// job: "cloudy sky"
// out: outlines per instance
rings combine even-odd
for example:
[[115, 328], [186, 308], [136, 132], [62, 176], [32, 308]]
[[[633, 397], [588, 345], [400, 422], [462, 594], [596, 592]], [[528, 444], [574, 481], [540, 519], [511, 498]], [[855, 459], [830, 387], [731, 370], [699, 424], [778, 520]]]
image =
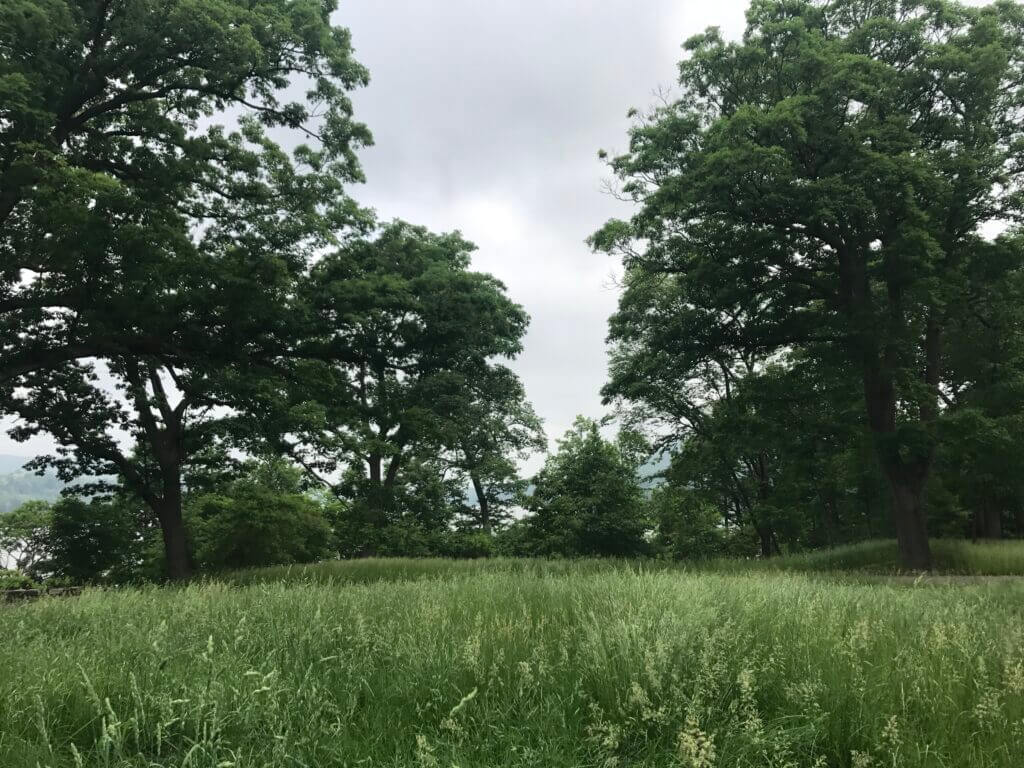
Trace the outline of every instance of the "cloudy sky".
[[336, 20], [351, 29], [358, 59], [370, 69], [371, 85], [355, 96], [357, 114], [375, 134], [376, 146], [362, 153], [368, 183], [355, 195], [386, 219], [398, 217], [439, 230], [458, 229], [479, 246], [473, 266], [497, 275], [533, 318], [523, 353], [515, 365], [552, 439], [564, 432], [578, 412], [595, 418], [603, 413], [598, 392], [604, 381], [606, 320], [616, 306], [615, 261], [590, 252], [584, 240], [610, 216], [629, 216], [629, 209], [601, 191], [608, 174], [596, 151], [625, 148], [629, 107], [649, 107], [657, 87], [672, 87], [683, 40], [713, 24], [730, 36], [741, 33], [746, 2], [685, 0], [342, 0]]
[[[601, 191], [609, 173], [596, 156], [601, 147], [613, 152], [626, 146], [627, 109], [649, 107], [658, 87], [672, 87], [683, 40], [710, 25], [719, 25], [729, 37], [740, 34], [746, 2], [739, 0], [428, 0], [341, 0], [336, 22], [351, 29], [358, 59], [370, 69], [372, 83], [354, 96], [357, 116], [373, 130], [376, 145], [362, 153], [368, 184], [352, 191], [361, 202], [375, 208], [382, 219], [400, 218], [441, 231], [458, 229], [479, 246], [473, 266], [497, 275], [533, 318], [523, 355], [514, 364], [552, 439], [564, 432], [578, 412], [595, 418], [603, 413], [598, 392], [604, 380], [606, 319], [616, 306], [615, 262], [591, 253], [583, 240], [611, 216], [629, 216], [629, 209]], [[2, 437], [0, 453], [25, 455], [49, 450], [47, 439], [18, 444]]]

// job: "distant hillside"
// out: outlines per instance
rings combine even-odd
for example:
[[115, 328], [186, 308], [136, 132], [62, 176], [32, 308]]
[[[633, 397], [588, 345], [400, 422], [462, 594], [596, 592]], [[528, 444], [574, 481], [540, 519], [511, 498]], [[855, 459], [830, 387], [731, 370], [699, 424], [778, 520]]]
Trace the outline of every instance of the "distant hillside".
[[0, 475], [10, 474], [21, 470], [24, 464], [29, 461], [32, 457], [21, 456], [5, 454], [0, 454]]
[[39, 476], [21, 469], [30, 457], [6, 455], [0, 454], [0, 514], [7, 513], [29, 500], [55, 500], [64, 486], [54, 475]]

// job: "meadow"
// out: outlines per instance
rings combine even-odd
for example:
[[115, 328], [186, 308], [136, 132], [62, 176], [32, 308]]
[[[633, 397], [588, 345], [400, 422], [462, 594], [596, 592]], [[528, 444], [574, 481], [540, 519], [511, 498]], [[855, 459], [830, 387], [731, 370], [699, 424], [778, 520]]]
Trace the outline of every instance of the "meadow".
[[[492, 558], [478, 560], [433, 558], [372, 558], [330, 561], [307, 565], [293, 565], [234, 571], [218, 576], [216, 580], [238, 585], [290, 582], [336, 584], [351, 584], [418, 579], [467, 577], [482, 574], [575, 575], [620, 570], [644, 572], [735, 573], [740, 574], [786, 572], [834, 576], [845, 575], [855, 578], [902, 575], [895, 540], [877, 540], [767, 559], [720, 558], [694, 561], [649, 560], [604, 558], [587, 560]], [[1024, 541], [1010, 540], [973, 542], [959, 539], [934, 539], [931, 544], [936, 571], [944, 575], [969, 576], [1024, 576]]]
[[703, 572], [598, 562], [492, 561], [479, 562], [421, 561], [363, 561], [266, 572], [262, 584], [250, 572], [247, 585], [210, 582], [181, 587], [90, 591], [79, 598], [0, 607], [0, 764], [6, 768], [120, 767], [245, 768], [276, 766], [688, 766], [1017, 766], [1024, 751], [1024, 586], [1008, 580], [951, 586], [861, 583], [855, 579], [781, 572]]

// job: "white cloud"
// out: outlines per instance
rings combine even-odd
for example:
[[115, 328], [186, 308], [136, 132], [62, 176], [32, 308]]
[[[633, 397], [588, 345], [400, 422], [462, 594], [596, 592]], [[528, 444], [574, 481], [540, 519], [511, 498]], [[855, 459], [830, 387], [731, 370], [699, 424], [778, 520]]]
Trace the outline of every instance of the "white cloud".
[[[592, 254], [583, 241], [610, 216], [627, 216], [630, 210], [601, 191], [607, 172], [596, 151], [626, 148], [629, 107], [648, 107], [657, 88], [673, 85], [683, 40], [714, 23], [730, 36], [740, 32], [746, 3], [734, 0], [712, 3], [695, 0], [488, 0], [342, 0], [334, 21], [351, 29], [358, 59], [370, 69], [371, 85], [354, 95], [356, 115], [373, 130], [377, 145], [362, 152], [368, 183], [352, 191], [358, 200], [377, 209], [382, 219], [401, 218], [439, 230], [459, 229], [480, 247], [473, 266], [497, 275], [533, 318], [523, 354], [515, 364], [551, 438], [559, 437], [578, 413], [601, 416], [599, 391], [606, 374], [606, 320], [618, 300], [610, 278], [618, 266], [604, 256]], [[21, 445], [0, 440], [0, 454], [47, 450], [42, 441]]]

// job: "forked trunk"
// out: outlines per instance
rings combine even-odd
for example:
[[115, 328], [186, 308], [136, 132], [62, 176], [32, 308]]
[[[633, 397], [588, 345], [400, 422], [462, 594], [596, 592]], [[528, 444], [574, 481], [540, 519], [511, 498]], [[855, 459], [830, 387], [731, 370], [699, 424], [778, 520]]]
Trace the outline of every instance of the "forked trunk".
[[485, 534], [490, 534], [492, 530], [489, 508], [489, 503], [483, 485], [476, 474], [472, 472], [470, 474], [472, 484], [478, 501], [480, 514], [480, 522], [482, 530]]

